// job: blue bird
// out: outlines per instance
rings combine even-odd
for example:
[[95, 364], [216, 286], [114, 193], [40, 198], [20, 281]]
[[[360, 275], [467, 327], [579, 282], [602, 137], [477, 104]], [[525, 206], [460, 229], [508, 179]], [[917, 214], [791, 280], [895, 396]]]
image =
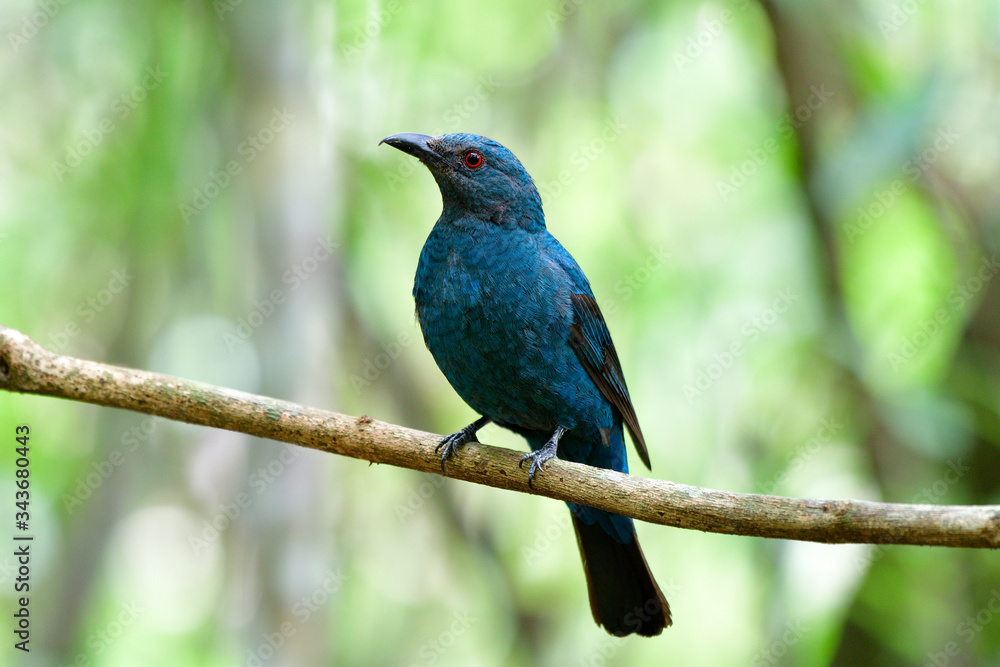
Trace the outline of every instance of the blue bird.
[[[649, 458], [614, 345], [588, 281], [575, 260], [546, 229], [541, 199], [531, 177], [512, 153], [495, 141], [473, 134], [428, 135], [405, 133], [386, 137], [382, 142], [418, 158], [431, 172], [440, 189], [444, 208], [421, 251], [413, 288], [416, 310], [425, 343], [442, 372], [462, 399], [482, 417], [440, 442], [442, 467], [467, 442], [479, 442], [475, 433], [490, 421], [524, 436], [532, 450], [520, 460], [529, 463], [528, 484], [550, 459], [557, 458], [628, 473], [623, 427], [627, 427], [641, 460], [649, 468]], [[649, 570], [630, 518], [568, 502], [581, 553], [594, 620], [615, 635], [657, 636], [671, 621], [668, 604]]]

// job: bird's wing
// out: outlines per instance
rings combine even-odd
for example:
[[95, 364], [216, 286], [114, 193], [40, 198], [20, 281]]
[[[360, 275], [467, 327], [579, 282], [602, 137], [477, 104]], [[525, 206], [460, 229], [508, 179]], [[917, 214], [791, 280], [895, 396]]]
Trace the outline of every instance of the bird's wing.
[[585, 293], [570, 293], [574, 316], [569, 341], [585, 369], [602, 394], [621, 414], [640, 458], [647, 468], [651, 468], [647, 448], [626, 386], [619, 359], [605, 322], [594, 297]]
[[573, 311], [573, 320], [570, 333], [569, 342], [586, 371], [601, 393], [621, 414], [639, 456], [647, 468], [651, 469], [648, 453], [635, 411], [630, 398], [618, 356], [605, 321], [586, 278], [576, 262], [554, 238], [550, 237], [553, 243], [551, 250], [557, 262], [567, 273], [573, 284], [570, 295]]

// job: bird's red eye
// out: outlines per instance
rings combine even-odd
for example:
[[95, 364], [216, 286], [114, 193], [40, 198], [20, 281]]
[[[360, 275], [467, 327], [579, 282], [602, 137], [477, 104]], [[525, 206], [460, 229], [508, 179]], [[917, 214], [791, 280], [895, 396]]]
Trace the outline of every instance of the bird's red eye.
[[463, 158], [466, 166], [471, 169], [479, 169], [484, 163], [482, 155], [475, 151], [468, 151]]

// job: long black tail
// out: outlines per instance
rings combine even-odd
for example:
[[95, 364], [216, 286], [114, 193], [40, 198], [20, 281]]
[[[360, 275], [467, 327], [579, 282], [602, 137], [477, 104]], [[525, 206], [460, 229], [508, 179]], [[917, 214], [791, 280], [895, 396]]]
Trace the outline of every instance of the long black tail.
[[573, 522], [588, 584], [591, 608], [595, 621], [613, 635], [623, 636], [635, 633], [644, 636], [656, 636], [672, 623], [668, 604], [652, 575], [636, 538], [627, 544], [621, 544], [597, 524], [588, 526], [573, 516]]

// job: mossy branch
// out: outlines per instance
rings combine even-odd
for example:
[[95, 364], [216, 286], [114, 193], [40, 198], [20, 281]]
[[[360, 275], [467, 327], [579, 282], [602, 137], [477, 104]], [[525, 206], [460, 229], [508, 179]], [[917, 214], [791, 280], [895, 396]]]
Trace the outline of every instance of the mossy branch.
[[[988, 548], [1000, 548], [1000, 506], [942, 506], [868, 502], [864, 501], [796, 499], [766, 495], [731, 493], [633, 476], [560, 460], [552, 460], [529, 488], [525, 471], [518, 468], [521, 452], [471, 442], [447, 463], [446, 477], [592, 506], [651, 523], [718, 533], [832, 543], [904, 544]], [[442, 475], [440, 457], [434, 452], [439, 436], [364, 417], [353, 417], [159, 374], [83, 360], [49, 352], [18, 331], [0, 326], [0, 389], [62, 398], [130, 410], [184, 422], [235, 431], [359, 459]]]

